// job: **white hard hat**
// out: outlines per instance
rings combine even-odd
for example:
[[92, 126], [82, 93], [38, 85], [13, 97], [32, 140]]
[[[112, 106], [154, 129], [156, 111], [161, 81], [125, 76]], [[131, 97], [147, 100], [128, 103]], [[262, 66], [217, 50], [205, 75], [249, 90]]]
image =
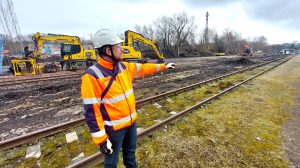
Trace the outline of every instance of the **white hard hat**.
[[108, 29], [102, 29], [98, 31], [97, 31], [94, 36], [92, 41], [93, 41], [94, 48], [100, 48], [105, 45], [113, 45], [118, 44], [124, 41], [118, 37], [115, 33]]

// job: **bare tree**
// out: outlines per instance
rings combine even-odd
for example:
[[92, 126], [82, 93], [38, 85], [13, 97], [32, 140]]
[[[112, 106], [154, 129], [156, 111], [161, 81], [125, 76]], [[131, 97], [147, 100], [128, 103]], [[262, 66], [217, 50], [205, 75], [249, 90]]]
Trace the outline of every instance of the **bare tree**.
[[171, 17], [170, 22], [171, 25], [174, 33], [175, 51], [177, 51], [177, 56], [179, 56], [180, 52], [180, 48], [182, 44], [187, 38], [191, 33], [191, 32], [195, 30], [194, 19], [195, 21], [194, 17], [188, 17], [186, 13], [184, 12], [176, 14], [175, 14]]
[[211, 50], [214, 50], [215, 46], [214, 46], [216, 30], [215, 29], [205, 28], [202, 30], [201, 31], [200, 42], [201, 50], [200, 50], [202, 53], [209, 54], [210, 49]]
[[258, 37], [254, 37], [252, 42], [251, 43], [252, 47], [254, 51], [264, 51], [266, 50], [267, 42], [267, 38], [264, 36], [260, 36]]
[[239, 47], [241, 39], [241, 38], [240, 34], [229, 29], [225, 29], [222, 35], [222, 37], [225, 43], [225, 52], [231, 54], [235, 54], [239, 52]]
[[149, 26], [144, 25], [142, 28], [142, 35], [147, 38], [150, 39], [154, 38], [154, 31], [152, 25], [147, 25]]
[[225, 52], [225, 44], [224, 39], [219, 37], [218, 33], [215, 33], [213, 41], [214, 47], [213, 45], [214, 49], [214, 52]]
[[193, 47], [197, 46], [196, 45], [195, 33], [193, 32], [191, 32], [188, 37], [187, 40], [188, 43]]
[[[161, 48], [170, 53], [176, 51], [175, 52], [178, 57], [182, 50], [184, 52], [187, 50], [195, 50], [197, 45], [197, 50], [204, 54], [209, 54], [209, 52], [224, 52], [228, 54], [237, 54], [244, 51], [244, 45], [247, 44], [247, 45], [251, 44], [250, 40], [246, 40], [241, 37], [240, 33], [233, 31], [229, 29], [225, 29], [220, 36], [214, 29], [206, 29], [201, 30], [199, 35], [195, 35], [195, 30], [196, 28], [194, 16], [190, 17], [184, 12], [175, 14], [170, 17], [166, 16], [159, 17], [154, 21], [153, 25], [135, 25], [135, 31], [143, 35], [148, 38], [152, 38], [155, 36], [160, 47]], [[255, 39], [257, 47], [255, 48], [263, 49], [267, 44], [267, 40], [263, 35]], [[194, 41], [199, 39], [198, 44]], [[195, 36], [200, 37], [195, 39]]]
[[92, 33], [88, 33], [88, 40], [92, 41], [94, 34]]
[[154, 24], [156, 27], [157, 40], [163, 44], [163, 48], [167, 50], [169, 50], [171, 48], [172, 30], [171, 25], [171, 21], [169, 17], [164, 16], [162, 17], [157, 19], [154, 23]]

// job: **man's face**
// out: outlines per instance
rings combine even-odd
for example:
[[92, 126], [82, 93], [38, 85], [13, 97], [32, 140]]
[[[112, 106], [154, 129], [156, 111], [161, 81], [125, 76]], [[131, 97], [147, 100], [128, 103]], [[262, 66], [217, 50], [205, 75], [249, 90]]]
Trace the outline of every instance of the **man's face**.
[[124, 50], [121, 46], [121, 42], [120, 44], [113, 45], [112, 47], [113, 53], [117, 61], [120, 61], [122, 56], [122, 54]]

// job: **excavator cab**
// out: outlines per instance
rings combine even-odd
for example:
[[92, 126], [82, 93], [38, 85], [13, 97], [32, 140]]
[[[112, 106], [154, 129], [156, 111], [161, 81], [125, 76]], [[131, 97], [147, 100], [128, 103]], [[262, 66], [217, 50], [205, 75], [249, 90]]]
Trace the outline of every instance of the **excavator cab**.
[[82, 44], [75, 44], [61, 43], [61, 57], [63, 60], [61, 63], [63, 71], [64, 70], [74, 70], [87, 68], [93, 65], [96, 60], [96, 55], [95, 50], [84, 50]]
[[69, 55], [77, 54], [81, 52], [81, 46], [78, 44], [71, 44], [61, 43], [61, 58], [65, 60], [67, 60], [69, 57]]
[[61, 63], [63, 71], [64, 70], [77, 70], [78, 66], [77, 68], [76, 60], [75, 62], [73, 59], [76, 55], [81, 54], [81, 45], [77, 44], [71, 44], [61, 43], [61, 58], [64, 60]]

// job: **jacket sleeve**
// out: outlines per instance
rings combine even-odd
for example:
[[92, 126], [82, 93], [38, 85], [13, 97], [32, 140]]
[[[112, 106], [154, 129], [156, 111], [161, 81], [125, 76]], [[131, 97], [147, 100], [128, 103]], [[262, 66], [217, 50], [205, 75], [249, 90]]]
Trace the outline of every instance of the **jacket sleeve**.
[[82, 78], [81, 92], [83, 100], [84, 106], [84, 114], [86, 121], [91, 133], [92, 138], [95, 143], [99, 145], [105, 142], [107, 138], [107, 135], [104, 128], [104, 124], [102, 116], [100, 110], [100, 100], [103, 90], [98, 84], [99, 81], [93, 76], [89, 74], [85, 74]]
[[165, 69], [165, 64], [156, 64], [148, 63], [144, 64], [136, 63], [129, 63], [129, 67], [132, 78], [133, 79], [135, 77], [141, 77], [158, 72], [164, 71]]

